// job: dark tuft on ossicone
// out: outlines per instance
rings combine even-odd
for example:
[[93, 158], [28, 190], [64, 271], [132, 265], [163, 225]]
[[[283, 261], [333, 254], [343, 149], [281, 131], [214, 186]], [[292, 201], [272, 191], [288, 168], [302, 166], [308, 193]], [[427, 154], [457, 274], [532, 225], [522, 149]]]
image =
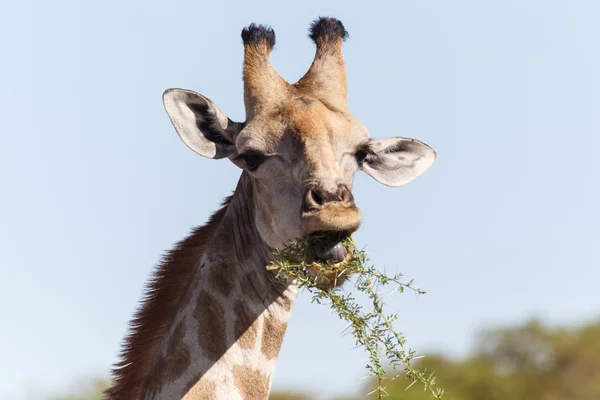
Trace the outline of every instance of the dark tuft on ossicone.
[[241, 35], [244, 45], [250, 45], [259, 44], [263, 42], [266, 42], [270, 50], [274, 47], [275, 43], [275, 34], [273, 29], [269, 26], [252, 23], [247, 27], [242, 30]]
[[341, 21], [337, 20], [336, 18], [326, 17], [320, 17], [311, 24], [309, 37], [317, 44], [321, 42], [335, 42], [341, 37], [345, 42], [349, 35], [345, 29]]

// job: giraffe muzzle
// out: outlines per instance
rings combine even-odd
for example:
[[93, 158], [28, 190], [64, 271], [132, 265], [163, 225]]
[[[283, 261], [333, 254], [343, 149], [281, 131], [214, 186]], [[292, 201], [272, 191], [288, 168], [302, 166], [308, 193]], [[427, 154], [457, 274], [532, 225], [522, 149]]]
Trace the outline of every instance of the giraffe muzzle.
[[305, 192], [301, 211], [303, 235], [308, 235], [315, 232], [324, 231], [352, 232], [358, 229], [361, 221], [361, 217], [360, 210], [355, 206], [353, 195], [346, 185], [338, 185], [337, 190], [329, 191], [319, 187], [308, 187]]
[[361, 221], [361, 214], [358, 208], [354, 206], [349, 206], [340, 202], [332, 202], [324, 205], [317, 210], [313, 210], [306, 212], [302, 212], [301, 221], [303, 235], [308, 235], [317, 232], [328, 231], [352, 233], [359, 228]]

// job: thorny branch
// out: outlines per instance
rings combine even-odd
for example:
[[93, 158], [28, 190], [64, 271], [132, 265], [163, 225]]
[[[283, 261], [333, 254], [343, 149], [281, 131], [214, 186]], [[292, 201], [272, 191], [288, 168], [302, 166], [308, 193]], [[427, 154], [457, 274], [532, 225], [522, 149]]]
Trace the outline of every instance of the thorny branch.
[[[402, 293], [407, 289], [423, 295], [425, 292], [414, 286], [412, 280], [407, 283], [401, 282], [402, 274], [398, 273], [392, 276], [388, 276], [377, 271], [369, 264], [366, 252], [358, 249], [353, 239], [349, 238], [344, 241], [344, 245], [352, 254], [351, 260], [336, 264], [325, 264], [305, 261], [312, 245], [317, 238], [313, 237], [292, 242], [287, 248], [275, 251], [275, 260], [267, 269], [274, 271], [277, 279], [295, 279], [299, 287], [307, 290], [312, 293], [312, 302], [319, 304], [328, 304], [341, 320], [345, 320], [348, 324], [345, 330], [353, 334], [357, 347], [364, 347], [368, 354], [369, 361], [366, 366], [371, 376], [376, 377], [378, 384], [376, 389], [367, 395], [376, 394], [379, 400], [387, 395], [383, 381], [388, 378], [381, 361], [384, 356], [393, 369], [402, 369], [403, 373], [394, 375], [393, 379], [403, 376], [412, 381], [408, 387], [418, 382], [424, 384], [424, 390], [428, 391], [431, 399], [444, 399], [444, 390], [435, 386], [435, 377], [426, 370], [415, 368], [411, 363], [415, 358], [415, 352], [405, 347], [406, 340], [402, 333], [395, 330], [392, 323], [398, 318], [396, 313], [385, 315], [383, 308], [384, 304], [380, 290], [390, 285], [394, 286], [390, 294], [396, 291]], [[373, 308], [365, 311], [351, 294], [344, 294], [339, 287], [329, 290], [320, 289], [315, 282], [319, 276], [314, 278], [307, 272], [307, 268], [318, 268], [320, 272], [339, 270], [336, 276], [349, 273], [356, 275], [355, 288], [369, 297]]]

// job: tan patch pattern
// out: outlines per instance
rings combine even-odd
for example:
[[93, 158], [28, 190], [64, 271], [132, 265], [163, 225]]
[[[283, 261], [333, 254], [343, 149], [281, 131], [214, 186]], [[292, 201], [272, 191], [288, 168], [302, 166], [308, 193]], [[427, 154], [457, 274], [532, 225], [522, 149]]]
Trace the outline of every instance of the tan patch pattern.
[[252, 400], [267, 399], [269, 394], [270, 384], [270, 379], [259, 371], [247, 366], [234, 366], [233, 371], [234, 381], [235, 385], [243, 399], [248, 400]]
[[264, 319], [263, 334], [261, 348], [264, 355], [269, 359], [276, 358], [280, 350], [287, 327], [287, 323], [282, 322], [274, 316], [270, 314], [267, 314]]
[[215, 382], [203, 380], [197, 381], [192, 381], [185, 390], [182, 400], [195, 400], [199, 399], [206, 400], [211, 400], [216, 398], [216, 386]]
[[225, 332], [225, 327], [224, 311], [213, 296], [203, 289], [198, 296], [194, 316], [197, 320], [199, 324], [198, 339], [202, 346], [203, 355], [216, 362], [226, 352], [227, 346]]
[[250, 349], [255, 347], [258, 331], [258, 315], [250, 310], [248, 306], [241, 301], [237, 301], [234, 307], [234, 311], [236, 316], [235, 327], [235, 337], [240, 348]]

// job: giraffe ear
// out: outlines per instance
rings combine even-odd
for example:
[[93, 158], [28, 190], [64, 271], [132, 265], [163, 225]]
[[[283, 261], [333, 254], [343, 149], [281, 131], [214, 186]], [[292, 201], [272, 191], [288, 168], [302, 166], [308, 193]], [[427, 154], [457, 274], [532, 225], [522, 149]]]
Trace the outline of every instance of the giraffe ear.
[[413, 139], [398, 137], [376, 140], [371, 139], [368, 143], [367, 148], [364, 152], [362, 160], [362, 169], [368, 174], [379, 182], [389, 186], [397, 187], [408, 183], [419, 176], [424, 172], [432, 165], [436, 158], [436, 153], [431, 147], [417, 140]]
[[211, 100], [195, 92], [181, 89], [167, 89], [163, 95], [163, 104], [172, 123], [180, 137], [189, 148], [202, 156], [217, 159], [228, 157], [235, 152], [235, 138], [241, 129], [243, 124], [234, 122], [227, 117]]

